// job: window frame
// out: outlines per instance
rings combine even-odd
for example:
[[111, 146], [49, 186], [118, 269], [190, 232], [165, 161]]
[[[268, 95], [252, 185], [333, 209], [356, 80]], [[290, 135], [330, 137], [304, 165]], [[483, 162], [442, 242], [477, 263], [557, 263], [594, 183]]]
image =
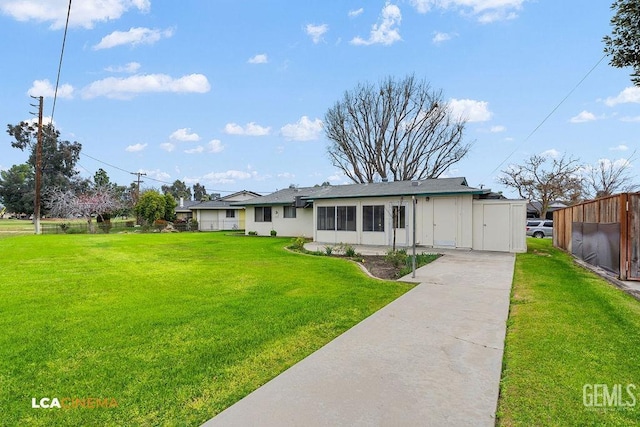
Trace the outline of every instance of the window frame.
[[295, 206], [284, 206], [283, 209], [283, 218], [294, 219], [297, 217], [297, 210]]
[[[272, 222], [272, 207], [270, 206], [256, 206], [254, 209], [254, 221], [257, 222]], [[266, 215], [264, 214], [269, 213]]]
[[385, 232], [385, 226], [384, 222], [385, 218], [385, 205], [362, 205], [363, 229], [364, 232]]

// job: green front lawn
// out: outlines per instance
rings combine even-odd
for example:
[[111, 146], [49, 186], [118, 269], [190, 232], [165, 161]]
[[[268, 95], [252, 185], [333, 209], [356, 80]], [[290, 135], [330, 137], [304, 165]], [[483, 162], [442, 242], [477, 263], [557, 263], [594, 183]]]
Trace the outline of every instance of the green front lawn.
[[595, 275], [573, 264], [570, 256], [552, 247], [550, 240], [528, 239], [528, 252], [517, 257], [507, 334], [498, 412], [498, 424], [506, 426], [563, 426], [612, 425], [627, 426], [640, 424], [640, 303]]
[[[290, 253], [283, 249], [291, 239], [229, 236], [219, 233], [18, 236], [0, 238], [0, 425], [199, 425], [408, 290], [408, 284], [380, 281], [366, 277], [355, 264], [343, 260]], [[115, 408], [32, 409], [32, 398], [53, 398], [95, 398], [118, 402]]]

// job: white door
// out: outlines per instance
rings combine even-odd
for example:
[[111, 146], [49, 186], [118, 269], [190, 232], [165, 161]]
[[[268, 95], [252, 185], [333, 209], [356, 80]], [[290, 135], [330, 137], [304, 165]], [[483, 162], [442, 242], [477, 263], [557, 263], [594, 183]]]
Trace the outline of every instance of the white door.
[[509, 252], [510, 248], [510, 205], [494, 205], [488, 204], [484, 205], [483, 214], [483, 250]]
[[439, 198], [437, 197], [432, 199], [434, 204], [433, 223], [433, 245], [436, 247], [456, 247], [457, 225], [457, 204], [455, 198]]

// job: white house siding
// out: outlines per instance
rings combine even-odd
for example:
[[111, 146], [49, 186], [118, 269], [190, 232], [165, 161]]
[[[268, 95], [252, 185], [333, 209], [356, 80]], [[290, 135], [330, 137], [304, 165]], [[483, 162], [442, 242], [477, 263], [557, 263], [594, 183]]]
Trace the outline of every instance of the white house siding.
[[527, 202], [522, 200], [473, 200], [473, 250], [486, 250], [506, 252], [526, 252], [526, 208]]
[[257, 232], [258, 235], [270, 235], [271, 230], [275, 230], [279, 236], [287, 236], [296, 237], [300, 236], [309, 237], [313, 236], [313, 209], [309, 208], [296, 208], [296, 218], [284, 218], [284, 206], [277, 206], [271, 206], [271, 222], [255, 222], [255, 210], [256, 206], [247, 206], [246, 209], [245, 229], [247, 234], [250, 232]]

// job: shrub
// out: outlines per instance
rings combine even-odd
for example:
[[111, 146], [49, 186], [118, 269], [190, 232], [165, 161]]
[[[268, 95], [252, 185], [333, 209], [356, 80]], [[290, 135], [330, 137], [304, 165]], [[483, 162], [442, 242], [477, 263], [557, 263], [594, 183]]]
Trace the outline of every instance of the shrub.
[[99, 227], [103, 233], [108, 234], [110, 231], [112, 227], [112, 223], [109, 221], [104, 221], [99, 223]]
[[344, 248], [344, 252], [347, 257], [355, 257], [357, 254], [354, 247], [351, 245], [345, 245]]
[[251, 236], [256, 236], [259, 234], [255, 231], [249, 231], [247, 234]]
[[131, 220], [129, 220], [125, 222], [125, 226], [128, 228], [133, 228], [135, 225], [135, 221]]
[[270, 234], [272, 237], [276, 237], [277, 235], [277, 231], [272, 229], [270, 232]]
[[394, 251], [390, 249], [385, 256], [385, 260], [391, 263], [396, 268], [406, 264], [407, 259], [407, 255], [405, 250], [398, 250]]
[[302, 251], [304, 250], [304, 246], [307, 241], [304, 237], [296, 237], [288, 247], [289, 249], [297, 251]]
[[324, 248], [326, 255], [328, 255], [328, 256], [332, 255], [333, 249], [333, 247], [329, 245], [324, 246]]

